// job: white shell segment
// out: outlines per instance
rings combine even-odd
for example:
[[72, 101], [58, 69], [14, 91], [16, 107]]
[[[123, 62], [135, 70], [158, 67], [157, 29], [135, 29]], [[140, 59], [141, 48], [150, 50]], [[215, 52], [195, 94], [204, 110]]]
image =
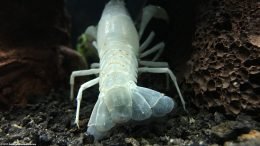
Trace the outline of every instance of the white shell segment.
[[[121, 1], [110, 1], [105, 7], [104, 12], [103, 10], [102, 16], [98, 24], [97, 41], [97, 46], [99, 50], [99, 55], [101, 59], [102, 57], [104, 52], [108, 49], [112, 49], [111, 45], [117, 44], [117, 42], [122, 43], [127, 46], [129, 45], [136, 55], [138, 55], [139, 47], [139, 39], [138, 34], [133, 22], [124, 6], [124, 3]], [[123, 49], [128, 49], [126, 48], [120, 48]]]
[[102, 132], [110, 130], [113, 126], [114, 128], [115, 123], [113, 122], [112, 121], [111, 117], [106, 105], [105, 104], [103, 100], [101, 100], [97, 110], [96, 119], [95, 125], [97, 130], [102, 131]]
[[152, 114], [151, 106], [149, 105], [145, 99], [140, 93], [136, 92], [135, 91], [137, 90], [133, 91], [133, 112], [132, 119], [138, 121], [144, 120], [150, 118]]
[[113, 123], [110, 115], [107, 109], [107, 106], [106, 106], [101, 98], [99, 98], [95, 105], [93, 110], [89, 121], [88, 124], [89, 127], [93, 127], [94, 126], [96, 130], [101, 131], [99, 132], [104, 132], [109, 130], [116, 125]]
[[171, 112], [175, 105], [175, 104], [172, 98], [168, 97], [161, 93], [154, 90], [142, 87], [137, 86], [136, 90], [141, 94], [150, 106], [152, 110], [152, 115], [156, 117], [160, 117], [165, 115], [170, 112]]
[[93, 135], [96, 140], [101, 139], [108, 133], [106, 132], [104, 132], [98, 131], [94, 125], [90, 126], [89, 126], [86, 133], [88, 135]]
[[128, 121], [132, 118], [132, 100], [131, 93], [128, 88], [127, 88], [124, 86], [115, 86], [111, 89], [110, 89], [104, 97], [103, 99], [106, 104], [111, 115], [112, 121], [114, 121], [116, 123], [124, 123]]

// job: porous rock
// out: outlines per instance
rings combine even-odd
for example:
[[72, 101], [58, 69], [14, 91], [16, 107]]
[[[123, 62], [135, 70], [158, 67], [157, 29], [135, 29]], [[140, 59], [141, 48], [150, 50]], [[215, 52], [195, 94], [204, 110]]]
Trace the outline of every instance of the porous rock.
[[191, 69], [190, 73], [186, 77], [186, 83], [191, 85], [193, 94], [192, 101], [197, 107], [204, 108], [213, 108], [223, 110], [228, 113], [237, 114], [244, 111], [260, 110], [260, 50], [259, 46], [260, 38], [259, 23], [260, 18], [259, 3], [255, 0], [245, 1], [247, 0], [229, 0], [223, 1], [211, 0], [209, 1], [204, 1], [200, 8], [201, 11], [198, 17], [194, 39], [192, 44], [193, 50], [193, 54], [189, 62]]

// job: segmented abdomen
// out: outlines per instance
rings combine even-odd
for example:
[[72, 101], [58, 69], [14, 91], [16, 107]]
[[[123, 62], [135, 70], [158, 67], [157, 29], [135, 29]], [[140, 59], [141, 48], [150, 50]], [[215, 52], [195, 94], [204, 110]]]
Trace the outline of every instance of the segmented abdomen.
[[100, 70], [101, 68], [100, 76], [100, 80], [99, 84], [101, 93], [104, 93], [110, 89], [116, 86], [124, 86], [128, 87], [130, 86], [126, 84], [132, 83], [136, 83], [137, 77], [137, 60], [135, 54], [131, 50], [130, 48], [126, 49], [122, 49], [118, 48], [116, 49], [112, 49], [105, 52], [101, 60], [100, 61]]
[[123, 2], [118, 1], [112, 2], [107, 5], [106, 6], [103, 12], [101, 19], [98, 24], [97, 43], [100, 60], [100, 70], [101, 68], [100, 77], [100, 83], [99, 81], [100, 88], [100, 92], [104, 93], [115, 86], [122, 86], [128, 83], [136, 83], [137, 73], [137, 65], [138, 67], [137, 58], [139, 51], [139, 39], [138, 34], [134, 25], [124, 6]]

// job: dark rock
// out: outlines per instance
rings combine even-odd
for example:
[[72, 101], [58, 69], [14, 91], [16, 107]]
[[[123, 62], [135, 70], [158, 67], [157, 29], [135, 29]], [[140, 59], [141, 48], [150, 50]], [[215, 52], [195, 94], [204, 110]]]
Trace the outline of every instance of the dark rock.
[[228, 141], [223, 144], [226, 146], [258, 146], [260, 143], [260, 132], [256, 130], [251, 130], [249, 133], [245, 134], [242, 135], [238, 137], [239, 138], [235, 141]]
[[[0, 109], [6, 109], [12, 105], [23, 106], [27, 103], [29, 97], [33, 104], [37, 102], [37, 98], [32, 98], [41, 95], [48, 94], [52, 89], [67, 85], [67, 81], [72, 70], [85, 67], [86, 65], [81, 58], [76, 52], [69, 48], [69, 25], [70, 25], [67, 14], [64, 8], [64, 1], [62, 0], [53, 1], [49, 0], [36, 2], [32, 0], [22, 2], [18, 0], [12, 1], [1, 1], [0, 4], [0, 81]], [[68, 60], [73, 61], [71, 64]]]
[[225, 120], [225, 118], [223, 114], [216, 112], [214, 114], [214, 118], [215, 122], [219, 123]]
[[211, 128], [211, 130], [212, 134], [218, 138], [218, 143], [222, 144], [226, 141], [229, 141], [234, 140], [240, 135], [244, 133], [248, 133], [253, 126], [249, 124], [240, 122], [238, 121], [228, 121], [224, 122]]
[[50, 145], [52, 141], [52, 139], [48, 134], [42, 133], [44, 134], [40, 134], [37, 142], [38, 145]]
[[93, 144], [94, 142], [94, 136], [88, 134], [84, 134], [83, 137], [83, 143], [86, 144]]
[[186, 81], [191, 87], [192, 92], [196, 95], [191, 97], [194, 104], [200, 108], [209, 108], [221, 111], [225, 110], [228, 113], [237, 114], [243, 111], [253, 111], [260, 110], [259, 81], [260, 67], [259, 62], [259, 58], [260, 50], [257, 42], [259, 42], [259, 30], [256, 29], [259, 22], [259, 14], [256, 0], [250, 1], [231, 0], [219, 1], [210, 0], [204, 3], [201, 13], [198, 15], [196, 28], [194, 38], [192, 45], [193, 49], [193, 53], [190, 60], [191, 70], [186, 77]]

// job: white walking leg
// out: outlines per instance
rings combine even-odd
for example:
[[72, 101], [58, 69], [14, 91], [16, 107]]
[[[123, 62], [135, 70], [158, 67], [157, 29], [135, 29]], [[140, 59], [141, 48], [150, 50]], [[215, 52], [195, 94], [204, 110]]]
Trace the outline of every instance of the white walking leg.
[[161, 62], [147, 61], [139, 61], [139, 64], [143, 66], [150, 67], [164, 67], [168, 68], [169, 66], [167, 62]]
[[168, 68], [153, 68], [141, 67], [143, 68], [138, 68], [138, 71], [141, 72], [157, 73], [165, 73], [169, 74], [175, 86], [181, 100], [184, 110], [186, 111], [185, 101], [184, 100], [179, 88], [176, 77], [175, 76], [172, 71]]
[[154, 17], [154, 18], [163, 19], [167, 21], [169, 21], [168, 15], [166, 11], [162, 8], [157, 6], [149, 5], [147, 6], [146, 6], [143, 10], [140, 26], [139, 33], [139, 37], [141, 38], [146, 27], [150, 20]]
[[87, 27], [86, 31], [85, 29], [85, 34], [89, 35], [90, 36], [96, 40], [97, 40], [97, 30], [96, 26], [90, 25], [92, 26]]
[[[152, 31], [143, 43], [141, 44], [139, 52], [141, 53], [144, 49], [145, 50], [152, 41], [155, 35], [156, 34]], [[140, 37], [140, 39], [141, 39], [141, 38]]]
[[[139, 61], [139, 63], [141, 66], [150, 67], [154, 67], [158, 68], [160, 67], [163, 68], [161, 67], [169, 68], [169, 64], [166, 62], [161, 62], [147, 61]], [[169, 74], [166, 74], [166, 88], [168, 91], [169, 87]]]
[[79, 120], [79, 115], [81, 102], [82, 96], [83, 91], [86, 89], [95, 85], [99, 82], [99, 77], [96, 78], [85, 83], [81, 85], [81, 86], [78, 92], [77, 99], [77, 105], [76, 114], [75, 123], [79, 128], [79, 122], [78, 124]]
[[157, 51], [159, 51], [157, 53], [152, 60], [152, 61], [156, 61], [160, 56], [163, 51], [165, 46], [164, 42], [161, 42], [155, 45], [155, 46], [148, 50], [142, 53], [141, 52], [140, 58], [146, 57], [147, 56]]
[[90, 67], [92, 69], [96, 69], [100, 67], [100, 63], [92, 63]]
[[100, 69], [88, 69], [90, 70], [85, 70], [73, 71], [70, 77], [70, 98], [72, 101], [74, 94], [74, 83], [75, 77], [82, 76], [90, 75], [94, 74], [98, 74], [100, 71]]
[[95, 40], [97, 40], [97, 27], [92, 25], [86, 28], [88, 29], [85, 30], [85, 34], [86, 34], [94, 39], [94, 42], [93, 40], [92, 45], [96, 48], [94, 49], [98, 50], [97, 43]]
[[98, 52], [97, 42], [95, 41], [93, 41], [92, 44], [95, 48]]

